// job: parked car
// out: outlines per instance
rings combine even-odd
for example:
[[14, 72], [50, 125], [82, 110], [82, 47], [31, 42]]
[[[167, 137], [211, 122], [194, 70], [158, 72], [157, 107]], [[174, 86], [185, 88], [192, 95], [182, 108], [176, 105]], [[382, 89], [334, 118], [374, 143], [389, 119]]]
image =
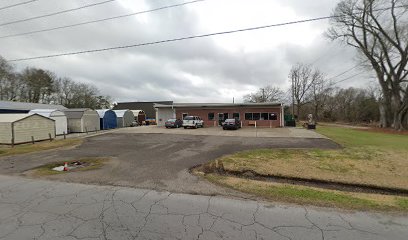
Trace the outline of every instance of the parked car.
[[240, 128], [241, 128], [241, 123], [239, 119], [226, 119], [223, 124], [223, 126], [222, 124], [223, 130], [232, 129], [236, 130]]
[[192, 128], [196, 128], [205, 126], [203, 121], [200, 117], [196, 116], [186, 116], [183, 121], [183, 126], [185, 129], [189, 127]]
[[165, 127], [168, 128], [178, 128], [182, 126], [183, 125], [183, 121], [179, 119], [168, 119], [165, 123]]

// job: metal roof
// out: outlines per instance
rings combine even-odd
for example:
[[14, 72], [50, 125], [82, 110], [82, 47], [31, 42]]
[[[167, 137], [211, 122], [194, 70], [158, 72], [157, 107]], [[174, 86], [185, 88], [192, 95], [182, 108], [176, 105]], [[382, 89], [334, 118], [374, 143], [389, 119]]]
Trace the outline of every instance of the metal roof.
[[22, 110], [29, 111], [35, 109], [54, 109], [61, 110], [66, 109], [64, 106], [60, 105], [47, 104], [33, 103], [22, 102], [4, 101], [0, 101], [0, 109], [15, 110]]
[[29, 112], [29, 114], [37, 114], [41, 115], [45, 117], [52, 117], [61, 116], [65, 116], [64, 112], [60, 111], [61, 110], [51, 109], [34, 109]]
[[234, 107], [281, 107], [283, 103], [174, 103], [171, 105], [155, 104], [154, 107], [157, 108], [207, 108]]
[[34, 115], [37, 115], [44, 118], [54, 121], [55, 120], [51, 119], [45, 117], [38, 114], [1, 114], [0, 117], [0, 122], [6, 123], [10, 123], [18, 121]]
[[74, 119], [78, 119], [82, 118], [83, 115], [85, 111], [90, 111], [88, 110], [94, 111], [88, 108], [78, 108], [76, 109], [67, 109], [63, 110], [63, 111], [67, 117], [68, 118]]
[[106, 112], [110, 111], [113, 112], [115, 112], [109, 109], [98, 109], [100, 110], [96, 110], [100, 118], [103, 118], [105, 116]]
[[125, 114], [127, 112], [128, 112], [132, 113], [133, 116], [133, 113], [133, 112], [127, 109], [125, 110], [113, 110], [116, 114], [118, 118], [122, 118]]
[[112, 108], [115, 110], [121, 110], [125, 109], [134, 110], [143, 110], [147, 118], [155, 118], [156, 116], [156, 112], [154, 106], [154, 104], [170, 105], [174, 102], [172, 101], [153, 101], [149, 102], [122, 102], [116, 103], [118, 104]]

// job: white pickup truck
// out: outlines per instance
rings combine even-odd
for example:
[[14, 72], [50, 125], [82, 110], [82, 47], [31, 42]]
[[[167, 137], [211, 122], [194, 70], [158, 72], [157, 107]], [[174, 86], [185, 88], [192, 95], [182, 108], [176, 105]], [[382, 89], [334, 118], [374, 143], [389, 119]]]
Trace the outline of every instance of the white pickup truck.
[[189, 127], [192, 128], [196, 128], [205, 126], [203, 121], [200, 117], [196, 116], [186, 116], [183, 120], [183, 126], [185, 129]]

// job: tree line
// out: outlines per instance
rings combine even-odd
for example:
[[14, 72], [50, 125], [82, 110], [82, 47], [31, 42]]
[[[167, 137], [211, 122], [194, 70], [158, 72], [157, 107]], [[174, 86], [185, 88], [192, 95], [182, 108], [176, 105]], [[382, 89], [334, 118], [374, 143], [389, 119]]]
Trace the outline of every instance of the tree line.
[[[366, 70], [375, 74], [380, 94], [376, 97], [367, 89], [359, 89], [331, 90], [331, 84], [327, 82], [320, 71], [304, 65], [298, 64], [291, 69], [289, 76], [291, 83], [290, 94], [297, 109], [297, 115], [301, 118], [303, 105], [312, 105], [312, 111], [318, 117], [323, 117], [324, 107], [332, 98], [339, 95], [345, 99], [342, 106], [338, 106], [340, 111], [333, 115], [343, 114], [339, 117], [353, 121], [371, 118], [379, 122], [381, 127], [391, 127], [398, 130], [408, 129], [408, 6], [406, 0], [343, 0], [338, 3], [331, 16], [330, 27], [326, 34], [329, 39], [343, 43], [355, 49], [359, 57], [359, 66], [365, 66]], [[245, 96], [246, 101], [262, 101], [266, 99], [256, 99], [250, 95]], [[375, 115], [367, 110], [374, 106], [378, 107]], [[263, 94], [259, 92], [255, 94]]]
[[291, 68], [289, 75], [289, 80], [292, 86], [286, 91], [276, 86], [266, 86], [253, 93], [244, 96], [244, 102], [281, 102], [285, 103], [285, 114], [289, 115], [293, 115], [300, 120], [305, 120], [308, 114], [312, 113], [315, 119], [319, 121], [336, 121], [358, 123], [364, 122], [367, 123], [379, 123], [381, 119], [380, 111], [381, 107], [380, 89], [370, 86], [364, 89], [360, 88], [344, 88], [336, 87], [333, 83], [326, 81], [323, 73], [319, 70], [311, 66], [298, 63]]
[[28, 67], [21, 71], [16, 71], [13, 65], [9, 64], [5, 59], [0, 56], [0, 100], [52, 104], [59, 104], [69, 108], [88, 108], [97, 109], [110, 107], [111, 99], [109, 96], [103, 96], [95, 86], [88, 84], [75, 82], [74, 80], [64, 77], [58, 77], [55, 73], [39, 68]]

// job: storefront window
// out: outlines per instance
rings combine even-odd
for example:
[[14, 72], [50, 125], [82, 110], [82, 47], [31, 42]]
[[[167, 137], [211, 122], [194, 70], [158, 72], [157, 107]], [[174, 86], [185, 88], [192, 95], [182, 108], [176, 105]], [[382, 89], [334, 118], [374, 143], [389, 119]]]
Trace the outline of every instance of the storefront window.
[[236, 119], [240, 119], [240, 114], [238, 113], [233, 113], [233, 118]]
[[270, 113], [269, 116], [269, 120], [277, 120], [277, 113]]
[[208, 120], [214, 120], [215, 119], [214, 114], [215, 113], [208, 113]]
[[252, 119], [253, 118], [252, 120], [260, 120], [260, 113], [254, 113], [251, 115], [253, 115]]
[[261, 119], [259, 120], [268, 120], [269, 118], [268, 119], [269, 114], [267, 113], [261, 113]]
[[245, 113], [245, 120], [253, 120], [253, 118], [252, 113]]

